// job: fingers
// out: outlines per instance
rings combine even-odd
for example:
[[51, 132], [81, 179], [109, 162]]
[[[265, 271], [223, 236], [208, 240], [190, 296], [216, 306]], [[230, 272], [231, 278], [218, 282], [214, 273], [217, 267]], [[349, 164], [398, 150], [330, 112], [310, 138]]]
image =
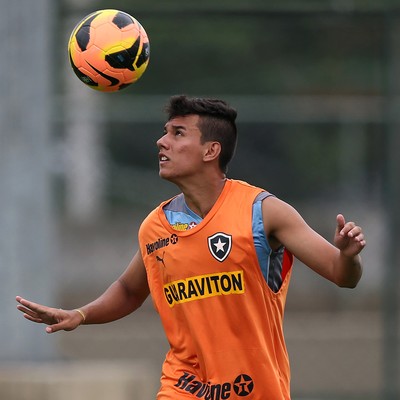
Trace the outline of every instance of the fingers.
[[[364, 239], [364, 235], [361, 227], [355, 224], [355, 222], [347, 222], [342, 226], [338, 224], [338, 228], [340, 226], [339, 234], [344, 237], [354, 238], [357, 241], [363, 241]], [[344, 219], [343, 217], [343, 221], [344, 223]]]
[[19, 296], [16, 296], [16, 301], [21, 305], [17, 305], [17, 309], [23, 313], [25, 318], [33, 322], [35, 322], [39, 323], [43, 322], [41, 318], [39, 316], [37, 312], [33, 311], [32, 303], [24, 299]]
[[44, 312], [44, 308], [42, 305], [29, 301], [25, 299], [20, 296], [16, 296], [16, 301], [22, 305], [23, 307], [18, 306], [17, 308], [20, 309], [22, 308], [24, 310], [30, 310], [33, 312], [39, 313]]
[[24, 318], [25, 318], [33, 322], [39, 323], [43, 323], [43, 321], [38, 314], [22, 306], [17, 306], [17, 309], [23, 313]]
[[37, 323], [44, 323], [44, 322], [41, 318], [32, 316], [27, 313], [24, 313], [23, 317], [30, 321]]
[[361, 232], [361, 227], [357, 226], [354, 222], [346, 222], [344, 217], [342, 214], [338, 214], [337, 217], [337, 225], [338, 233], [342, 236], [354, 237], [358, 235], [357, 234]]
[[347, 237], [354, 243], [358, 243], [360, 247], [361, 248], [365, 247], [366, 243], [366, 241], [363, 233], [360, 227], [356, 226], [355, 227], [349, 230], [347, 234]]
[[42, 323], [47, 325], [51, 325], [59, 322], [60, 317], [57, 309], [52, 308], [41, 305], [27, 300], [19, 296], [16, 296], [16, 299], [19, 304], [17, 305], [17, 309], [23, 313], [24, 318], [30, 321], [37, 323]]

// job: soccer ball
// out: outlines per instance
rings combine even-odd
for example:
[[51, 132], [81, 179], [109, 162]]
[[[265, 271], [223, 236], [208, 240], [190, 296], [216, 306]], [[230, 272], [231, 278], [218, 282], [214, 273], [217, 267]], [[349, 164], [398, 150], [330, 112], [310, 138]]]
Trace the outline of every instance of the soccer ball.
[[68, 43], [68, 50], [70, 62], [73, 70], [79, 79], [93, 89], [106, 92], [112, 92], [120, 90], [137, 81], [142, 75], [148, 66], [150, 53], [149, 39], [144, 29], [138, 21], [130, 15], [119, 10], [108, 9], [96, 11], [88, 15], [79, 22], [73, 30]]

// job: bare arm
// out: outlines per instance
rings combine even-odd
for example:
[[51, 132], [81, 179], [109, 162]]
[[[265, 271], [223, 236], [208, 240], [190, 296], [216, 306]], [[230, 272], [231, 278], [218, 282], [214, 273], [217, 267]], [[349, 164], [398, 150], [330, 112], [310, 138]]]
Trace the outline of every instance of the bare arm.
[[341, 213], [337, 217], [337, 226], [334, 238], [334, 245], [330, 243], [310, 227], [293, 207], [276, 198], [270, 197], [263, 201], [263, 214], [265, 231], [273, 248], [283, 244], [297, 258], [316, 272], [339, 286], [352, 288], [356, 286], [362, 275], [362, 267], [361, 258], [359, 254], [366, 245], [362, 229], [353, 222], [346, 222]]
[[99, 298], [77, 310], [64, 310], [45, 306], [31, 302], [18, 296], [16, 299], [19, 304], [17, 308], [24, 313], [24, 317], [33, 322], [47, 324], [46, 332], [51, 333], [61, 330], [71, 331], [83, 323], [88, 324], [97, 324], [110, 322], [121, 318], [131, 313], [140, 307], [149, 294], [149, 290], [145, 268], [139, 251], [137, 252], [123, 274], [113, 283], [109, 287]]

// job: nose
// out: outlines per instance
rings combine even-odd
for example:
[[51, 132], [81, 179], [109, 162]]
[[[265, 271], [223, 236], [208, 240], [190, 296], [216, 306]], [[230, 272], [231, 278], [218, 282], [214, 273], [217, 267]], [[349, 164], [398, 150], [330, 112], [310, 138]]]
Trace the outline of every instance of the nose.
[[158, 148], [159, 149], [163, 148], [167, 148], [168, 146], [168, 144], [166, 138], [167, 135], [165, 134], [159, 138], [156, 143], [156, 144]]

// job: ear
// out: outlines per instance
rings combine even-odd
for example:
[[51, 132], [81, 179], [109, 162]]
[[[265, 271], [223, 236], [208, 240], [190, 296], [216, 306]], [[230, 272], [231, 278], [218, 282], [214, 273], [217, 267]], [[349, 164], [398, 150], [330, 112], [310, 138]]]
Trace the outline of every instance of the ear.
[[204, 152], [203, 160], [207, 162], [212, 161], [218, 158], [220, 154], [221, 150], [221, 144], [218, 142], [207, 142]]

